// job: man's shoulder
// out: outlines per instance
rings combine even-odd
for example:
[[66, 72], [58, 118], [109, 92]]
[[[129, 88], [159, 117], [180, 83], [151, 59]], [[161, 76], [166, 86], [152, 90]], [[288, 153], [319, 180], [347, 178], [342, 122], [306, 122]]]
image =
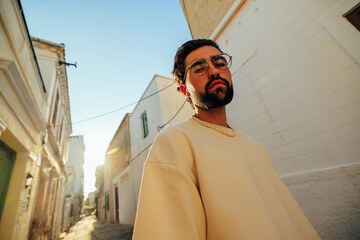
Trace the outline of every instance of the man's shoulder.
[[[181, 153], [187, 155], [191, 155], [192, 150], [191, 130], [189, 130], [189, 124], [186, 120], [185, 122], [178, 123], [170, 125], [159, 132], [154, 140], [153, 145], [151, 151], [151, 156], [155, 156], [157, 154], [173, 155], [173, 158], [175, 153]], [[152, 159], [147, 161], [153, 161]], [[158, 159], [155, 161], [159, 161]]]
[[[191, 139], [205, 138], [207, 139], [212, 136], [206, 131], [200, 131], [203, 130], [209, 130], [198, 125], [195, 121], [190, 118], [185, 121], [170, 125], [160, 131], [156, 138], [157, 141], [180, 141], [185, 140], [189, 141]], [[244, 133], [237, 131], [236, 137], [234, 138], [235, 142], [246, 144], [255, 145], [262, 145], [258, 140]], [[235, 140], [236, 139], [240, 139], [240, 142]], [[211, 132], [215, 130], [211, 130]]]
[[170, 125], [165, 127], [160, 133], [164, 133], [181, 131], [185, 131], [190, 128], [191, 128], [191, 124], [189, 120], [189, 119], [187, 120], [173, 124]]
[[191, 131], [192, 126], [191, 125], [187, 119], [186, 121], [185, 121], [170, 125], [161, 130], [158, 134], [156, 138], [157, 139], [165, 139], [172, 138], [176, 136], [184, 136], [188, 135]]

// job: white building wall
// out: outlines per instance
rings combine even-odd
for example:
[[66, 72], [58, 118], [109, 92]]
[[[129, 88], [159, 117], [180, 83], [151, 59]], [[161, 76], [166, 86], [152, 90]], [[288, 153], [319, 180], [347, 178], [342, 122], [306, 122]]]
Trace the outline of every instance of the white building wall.
[[63, 213], [63, 209], [65, 201], [65, 188], [64, 184], [65, 182], [65, 178], [63, 177], [58, 180], [58, 192], [56, 195], [57, 199], [55, 207], [54, 218], [53, 222], [54, 220], [53, 226], [57, 226], [52, 229], [53, 233], [53, 236], [59, 236], [61, 232], [62, 226]]
[[[329, 0], [313, 1], [309, 0], [295, 1], [277, 0], [273, 1], [246, 1], [242, 7], [234, 12], [232, 17], [226, 16], [228, 23], [223, 30], [219, 27], [212, 35], [223, 50], [233, 56], [232, 70], [235, 94], [234, 99], [227, 109], [231, 125], [245, 133], [261, 141], [268, 150], [275, 167], [323, 239], [348, 239], [347, 236], [360, 236], [360, 232], [356, 226], [360, 226], [359, 209], [360, 183], [356, 179], [360, 178], [359, 166], [360, 160], [360, 73], [359, 62], [352, 53], [359, 52], [359, 48], [348, 51], [334, 32], [326, 25], [328, 16], [345, 3], [355, 6], [359, 1], [343, 1]], [[345, 20], [346, 28], [354, 29], [351, 34], [347, 33], [346, 38], [355, 40], [359, 38], [359, 32]]]
[[84, 152], [85, 150], [84, 139], [82, 135], [78, 135], [80, 136], [71, 136], [69, 142], [69, 150], [68, 161], [67, 166], [72, 166], [75, 173], [74, 176], [74, 180], [73, 178], [74, 183], [73, 194], [75, 194], [81, 191], [83, 191], [84, 185], [84, 172], [83, 168], [84, 160]]
[[137, 208], [139, 193], [141, 182], [143, 171], [143, 169], [144, 163], [148, 155], [149, 151], [151, 147], [148, 148], [148, 149], [139, 155], [137, 159], [134, 160], [131, 164], [132, 167], [131, 171], [133, 175], [134, 194], [136, 205]]
[[[235, 90], [235, 97], [227, 110], [233, 124], [243, 131], [260, 140], [265, 144], [281, 176], [290, 175], [359, 163], [360, 152], [356, 146], [360, 139], [359, 91], [360, 69], [356, 63], [326, 31], [320, 24], [326, 13], [339, 1], [286, 1], [278, 0], [273, 2], [265, 1], [247, 2], [217, 40], [224, 50], [234, 56], [232, 71]], [[341, 154], [345, 148], [354, 154], [348, 155]]]
[[113, 186], [117, 185], [118, 187], [119, 212], [119, 223], [122, 224], [133, 224], [135, 220], [136, 208], [136, 203], [134, 193], [133, 174], [131, 170], [131, 165], [125, 169], [117, 176], [113, 179]]
[[57, 73], [56, 74], [58, 62], [59, 61], [58, 56], [54, 55], [54, 53], [49, 51], [48, 49], [42, 48], [37, 47], [36, 51], [38, 63], [40, 68], [41, 68], [41, 73], [44, 80], [44, 83], [46, 87], [47, 92], [46, 90], [45, 96], [47, 103], [48, 103], [46, 107], [46, 116], [51, 117], [49, 114], [52, 106], [51, 103], [56, 94], [55, 89], [56, 91], [56, 85], [57, 81], [56, 77]]
[[[163, 120], [161, 115], [161, 111], [159, 99], [159, 94], [154, 95], [138, 103], [134, 109], [130, 116], [130, 129], [131, 151], [131, 163], [134, 176], [134, 191], [137, 196], [140, 188], [140, 181], [137, 180], [142, 178], [141, 177], [143, 169], [143, 165], [149, 150], [154, 139], [158, 132], [157, 126], [163, 125]], [[144, 98], [158, 91], [157, 80], [160, 78], [155, 75], [149, 84], [147, 88], [141, 98]], [[148, 136], [144, 138], [143, 129], [142, 114], [146, 109], [148, 124], [149, 132]], [[158, 81], [165, 81], [166, 86], [167, 86], [173, 83], [167, 79], [166, 80], [162, 79]], [[171, 90], [169, 89], [165, 89], [163, 92]], [[137, 205], [137, 199], [136, 202]]]
[[[161, 127], [165, 124], [170, 125], [180, 121], [183, 121], [193, 114], [193, 111], [188, 103], [183, 106], [185, 99], [176, 89], [178, 85], [173, 82], [173, 79], [168, 78], [157, 75], [155, 75], [149, 84], [142, 97], [143, 98], [158, 91], [161, 91], [159, 93], [138, 103], [138, 104], [130, 115], [130, 124], [131, 154], [133, 162], [132, 171], [134, 175], [134, 184], [136, 199], [136, 203], [140, 186], [142, 173], [143, 169], [143, 165], [153, 142]], [[143, 136], [143, 125], [141, 115], [146, 109], [149, 129], [149, 134], [145, 139]], [[171, 120], [177, 112], [178, 112], [175, 118]]]
[[[38, 204], [39, 186], [45, 186], [49, 183], [41, 182], [43, 172], [42, 164], [47, 161], [58, 177], [63, 177], [66, 171], [62, 166], [66, 161], [68, 135], [71, 133], [71, 124], [69, 107], [66, 70], [63, 66], [56, 65], [60, 60], [64, 61], [64, 46], [48, 42], [46, 48], [43, 41], [36, 41], [30, 38], [26, 25], [26, 21], [21, 14], [22, 9], [19, 1], [0, 0], [0, 104], [0, 128], [1, 142], [3, 142], [16, 152], [14, 163], [11, 173], [6, 194], [12, 201], [5, 201], [0, 223], [0, 239], [26, 239], [32, 237], [36, 234], [49, 237], [58, 238], [49, 232], [43, 231], [36, 226], [36, 215], [41, 215], [44, 222], [48, 220], [49, 227], [53, 229], [55, 234], [59, 233], [60, 225], [52, 225], [54, 215], [58, 216], [61, 209], [52, 209], [51, 215], [46, 211], [42, 214], [34, 210]], [[61, 82], [61, 90], [62, 105], [58, 106], [58, 118], [64, 118], [63, 137], [59, 141], [48, 120], [52, 116], [53, 94], [52, 88], [56, 87], [57, 82]], [[27, 174], [32, 174], [33, 180], [32, 186], [27, 188], [23, 187]], [[58, 189], [58, 193], [54, 191], [47, 196], [53, 200], [53, 194], [61, 195], [63, 189]], [[37, 58], [41, 60], [43, 64], [38, 69]], [[42, 59], [42, 53], [48, 56]], [[40, 75], [39, 70], [45, 74]], [[36, 59], [34, 56], [35, 49]], [[61, 201], [60, 197], [57, 201]]]
[[73, 194], [74, 190], [74, 183], [76, 176], [76, 172], [74, 170], [73, 166], [68, 166], [67, 168], [67, 172], [66, 189], [66, 195], [70, 195]]
[[[143, 170], [143, 166], [153, 141], [161, 128], [166, 124], [166, 126], [173, 124], [177, 122], [186, 120], [193, 112], [189, 104], [187, 103], [183, 106], [185, 99], [176, 89], [178, 84], [174, 84], [173, 79], [156, 75], [155, 75], [149, 84], [142, 97], [143, 98], [148, 96], [158, 91], [159, 93], [140, 102], [136, 106], [130, 116], [130, 128], [131, 150], [131, 164], [127, 169], [120, 173], [120, 177], [127, 172], [132, 182], [132, 193], [135, 204], [132, 203], [131, 198], [125, 200], [129, 193], [130, 182], [128, 183], [119, 184], [119, 195], [120, 199], [128, 204], [135, 205], [135, 209], [132, 212], [132, 206], [128, 205], [129, 209], [128, 215], [131, 211], [133, 215], [122, 216], [128, 222], [133, 224], [135, 217], [136, 209], [138, 201], [139, 192]], [[143, 125], [141, 115], [146, 109], [149, 131], [149, 135], [144, 138], [143, 135]], [[177, 113], [176, 118], [172, 117]]]
[[[194, 114], [194, 111], [189, 103], [184, 101], [187, 99], [179, 92], [177, 90], [178, 85], [175, 84], [162, 92], [159, 93], [159, 103], [161, 108], [161, 112], [163, 124], [170, 125], [180, 122], [185, 120]], [[169, 81], [159, 80], [157, 82], [158, 89], [162, 89], [169, 85]]]
[[[150, 145], [158, 132], [157, 127], [158, 124], [162, 124], [161, 111], [159, 102], [159, 98], [158, 93], [138, 103], [134, 109], [130, 116], [131, 154], [133, 158]], [[151, 81], [141, 98], [145, 98], [150, 95], [158, 91], [156, 80], [155, 76]], [[146, 109], [149, 131], [148, 136], [144, 138], [143, 131], [142, 114]], [[168, 80], [168, 85], [173, 83]]]
[[[67, 206], [64, 210], [62, 215], [64, 219], [63, 223], [63, 227], [66, 228], [78, 221], [79, 214], [78, 214], [80, 206], [79, 205], [79, 198], [83, 197], [84, 179], [84, 173], [83, 169], [84, 159], [84, 152], [85, 150], [84, 139], [82, 135], [77, 136], [70, 136], [69, 141], [69, 146], [67, 166], [67, 171], [66, 186], [62, 187], [66, 189], [66, 193], [59, 199], [65, 199], [60, 201], [61, 203], [61, 208], [65, 201], [66, 206]], [[73, 213], [71, 213], [71, 204], [73, 204]], [[58, 224], [61, 224], [60, 219]]]
[[95, 204], [95, 192], [91, 192], [88, 194], [89, 202], [89, 206], [93, 206], [91, 205]]
[[110, 170], [109, 172], [109, 167], [108, 165], [104, 165], [104, 190], [103, 190], [105, 195], [108, 194], [109, 194], [109, 189], [110, 185], [109, 180]]

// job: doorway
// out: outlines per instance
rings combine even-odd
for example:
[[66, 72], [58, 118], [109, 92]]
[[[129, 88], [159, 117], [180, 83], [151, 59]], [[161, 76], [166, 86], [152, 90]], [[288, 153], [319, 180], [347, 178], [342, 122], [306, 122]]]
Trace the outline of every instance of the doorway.
[[0, 218], [1, 220], [2, 211], [6, 201], [6, 195], [8, 188], [9, 182], [11, 177], [12, 169], [14, 164], [15, 158], [16, 153], [11, 148], [7, 146], [4, 142], [0, 141]]
[[119, 222], [119, 208], [118, 193], [118, 188], [119, 187], [115, 186], [115, 203], [116, 217], [116, 221]]

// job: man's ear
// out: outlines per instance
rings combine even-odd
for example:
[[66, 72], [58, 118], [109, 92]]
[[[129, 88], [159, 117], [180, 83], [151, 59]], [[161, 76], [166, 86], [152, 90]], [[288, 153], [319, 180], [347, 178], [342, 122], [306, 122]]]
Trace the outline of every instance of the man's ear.
[[188, 96], [188, 93], [186, 89], [186, 85], [182, 83], [182, 84], [179, 85], [180, 92], [185, 96]]

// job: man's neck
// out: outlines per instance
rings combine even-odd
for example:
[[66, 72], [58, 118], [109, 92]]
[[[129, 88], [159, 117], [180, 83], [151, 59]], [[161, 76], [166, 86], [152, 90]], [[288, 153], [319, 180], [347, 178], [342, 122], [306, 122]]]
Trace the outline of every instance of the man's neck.
[[227, 122], [226, 114], [226, 110], [225, 106], [223, 106], [221, 107], [209, 109], [203, 109], [196, 107], [195, 108], [195, 114], [194, 116], [203, 121], [204, 121], [215, 124], [225, 127], [228, 127]]

